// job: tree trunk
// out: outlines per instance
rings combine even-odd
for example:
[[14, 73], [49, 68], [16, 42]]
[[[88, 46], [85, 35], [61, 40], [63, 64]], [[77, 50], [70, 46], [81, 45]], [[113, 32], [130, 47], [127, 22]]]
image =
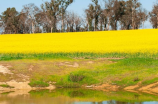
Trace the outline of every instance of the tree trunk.
[[52, 28], [51, 26], [51, 34], [52, 32], [53, 26]]
[[32, 32], [34, 35], [34, 25], [32, 21]]
[[107, 25], [107, 30], [109, 30], [111, 18], [109, 16], [108, 27]]
[[157, 14], [157, 29], [158, 27], [158, 12]]
[[132, 6], [132, 29], [134, 29], [134, 8]]
[[64, 32], [64, 17], [62, 12], [62, 32]]
[[101, 21], [100, 27], [100, 31], [104, 30], [103, 29], [103, 23]]
[[117, 19], [115, 22], [115, 27], [114, 25], [115, 28], [113, 29], [117, 30]]

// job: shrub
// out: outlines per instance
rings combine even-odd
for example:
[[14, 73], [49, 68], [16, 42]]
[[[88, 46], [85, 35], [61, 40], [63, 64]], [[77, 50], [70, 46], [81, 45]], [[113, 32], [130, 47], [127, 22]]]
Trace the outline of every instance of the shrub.
[[140, 80], [137, 76], [136, 78], [133, 79], [134, 82], [136, 82]]
[[72, 72], [69, 76], [70, 81], [75, 82], [77, 82], [82, 81], [85, 76], [78, 74], [72, 74]]

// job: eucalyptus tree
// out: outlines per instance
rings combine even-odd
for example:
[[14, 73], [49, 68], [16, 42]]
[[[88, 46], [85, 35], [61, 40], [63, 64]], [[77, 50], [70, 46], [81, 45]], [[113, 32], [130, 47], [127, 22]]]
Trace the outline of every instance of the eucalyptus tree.
[[25, 22], [29, 25], [31, 26], [32, 32], [33, 34], [35, 30], [35, 28], [36, 20], [35, 15], [40, 12], [40, 10], [35, 4], [31, 3], [30, 4], [24, 5], [22, 11], [21, 12], [25, 14], [27, 17], [26, 21]]
[[71, 3], [73, 3], [74, 0], [58, 0], [56, 1], [60, 2], [59, 9], [62, 20], [62, 31], [64, 31], [64, 26], [65, 28], [64, 23], [64, 17], [66, 10]]
[[138, 12], [139, 8], [140, 10], [141, 4], [139, 1], [140, 0], [130, 0], [128, 1], [127, 2], [127, 6], [128, 4], [127, 9], [128, 7], [127, 13], [128, 11], [130, 16], [131, 14], [132, 25], [131, 23], [132, 29], [134, 29], [136, 28], [136, 23], [135, 22], [137, 17], [136, 16]]
[[74, 31], [74, 27], [75, 23], [74, 24], [75, 20], [74, 22], [75, 18], [75, 13], [73, 12], [66, 12], [66, 19], [65, 19], [67, 26], [66, 25], [67, 29], [67, 32], [73, 32]]
[[29, 27], [26, 22], [27, 18], [26, 14], [21, 12], [18, 16], [18, 21], [19, 33], [24, 33], [22, 34], [27, 33], [29, 33], [29, 28], [28, 30]]
[[41, 19], [42, 17], [41, 21], [42, 19], [44, 24], [45, 21], [46, 24], [44, 25], [49, 25], [47, 26], [51, 28], [51, 33], [52, 31], [55, 32], [57, 31], [57, 27], [58, 17], [60, 14], [60, 9], [61, 1], [59, 0], [51, 0], [51, 2], [44, 2], [46, 3], [41, 5], [42, 10]]
[[105, 14], [104, 16], [104, 10], [102, 10], [100, 15], [99, 18], [100, 30], [100, 31], [105, 30], [106, 30], [107, 22], [107, 18]]
[[2, 34], [4, 29], [4, 26], [1, 14], [0, 17], [0, 34]]
[[158, 28], [158, 3], [155, 3], [153, 6], [152, 11], [149, 13], [150, 17], [150, 21], [152, 25], [153, 28]]
[[93, 25], [93, 21], [94, 17], [93, 12], [94, 14], [94, 7], [91, 3], [88, 7], [89, 8], [85, 10], [86, 16], [86, 18], [88, 22], [89, 31], [93, 31], [94, 30]]
[[1, 19], [2, 19], [5, 32], [5, 33], [9, 33], [9, 34], [13, 33], [17, 33], [18, 31], [17, 30], [18, 18], [17, 20], [18, 13], [15, 8], [7, 8], [7, 10], [2, 13]]
[[77, 32], [82, 31], [80, 30], [82, 25], [83, 25], [83, 18], [79, 16], [76, 14], [75, 17], [74, 21], [75, 27], [75, 31]]
[[79, 16], [73, 12], [68, 12], [67, 10], [66, 15], [66, 19], [65, 19], [67, 26], [66, 25], [67, 29], [67, 32], [71, 32], [76, 31], [76, 32], [80, 31], [80, 28], [83, 23], [83, 19]]
[[135, 24], [136, 27], [134, 28], [138, 29], [142, 26], [143, 29], [144, 27], [144, 23], [148, 18], [148, 12], [144, 9], [140, 8], [137, 13], [136, 15]]
[[111, 22], [111, 26], [113, 30], [117, 30], [118, 28], [117, 24], [118, 26], [118, 22], [122, 17], [125, 13], [125, 1], [120, 1], [116, 0], [112, 2], [114, 2], [114, 4], [112, 9], [113, 11], [111, 19], [112, 21]]
[[98, 30], [99, 17], [101, 13], [101, 7], [98, 2], [98, 0], [93, 0], [91, 1], [95, 4], [93, 6], [94, 8], [93, 12], [94, 11], [93, 13], [94, 21], [94, 31]]
[[103, 12], [105, 16], [107, 19], [107, 25], [106, 30], [109, 30], [110, 29], [110, 25], [112, 21], [112, 17], [114, 14], [114, 9], [113, 11], [114, 7], [113, 8], [115, 1], [116, 0], [105, 0], [105, 8]]
[[[135, 29], [139, 28], [139, 24], [140, 26], [142, 19], [141, 20], [142, 17], [140, 15], [141, 14], [143, 13], [140, 13], [141, 6], [141, 2], [140, 4], [139, 0], [128, 0], [125, 2], [125, 6], [124, 11], [125, 11], [123, 15], [122, 16], [119, 21], [121, 26], [121, 29], [127, 29], [127, 30], [131, 29]], [[137, 17], [141, 17], [140, 19]], [[144, 21], [146, 20], [145, 18]]]

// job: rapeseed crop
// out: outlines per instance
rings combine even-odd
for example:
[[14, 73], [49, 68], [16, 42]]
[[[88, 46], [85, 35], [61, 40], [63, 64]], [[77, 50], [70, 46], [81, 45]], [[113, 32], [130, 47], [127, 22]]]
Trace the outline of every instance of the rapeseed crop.
[[24, 54], [33, 53], [73, 53], [77, 52], [80, 53], [80, 52], [85, 53], [133, 53], [158, 53], [158, 30], [156, 29], [150, 29], [148, 30], [135, 30], [115, 31], [95, 32], [88, 32], [68, 33], [53, 33], [33, 34], [12, 34], [0, 35], [0, 52], [1, 54], [6, 53], [20, 53]]

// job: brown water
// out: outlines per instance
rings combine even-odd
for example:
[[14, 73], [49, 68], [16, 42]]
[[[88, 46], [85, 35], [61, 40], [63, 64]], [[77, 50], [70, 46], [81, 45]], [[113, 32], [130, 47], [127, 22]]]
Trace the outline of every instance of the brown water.
[[58, 89], [51, 91], [47, 90], [35, 91], [31, 91], [28, 93], [15, 92], [1, 93], [0, 96], [0, 104], [156, 104], [158, 100], [158, 96], [154, 95], [147, 94], [143, 93], [134, 93], [121, 91], [117, 92], [106, 92], [89, 90], [81, 89]]

